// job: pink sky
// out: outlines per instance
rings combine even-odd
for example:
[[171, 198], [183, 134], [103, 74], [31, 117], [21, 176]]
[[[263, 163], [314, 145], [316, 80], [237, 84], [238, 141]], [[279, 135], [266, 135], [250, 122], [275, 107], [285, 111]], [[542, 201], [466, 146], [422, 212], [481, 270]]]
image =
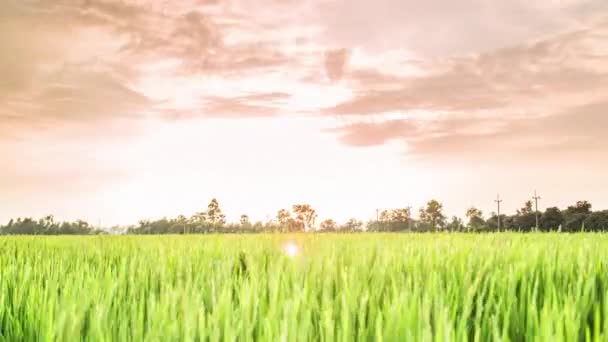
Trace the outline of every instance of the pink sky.
[[61, 219], [83, 218], [103, 225], [134, 223], [139, 219], [189, 214], [204, 209], [211, 198], [216, 197], [232, 221], [244, 213], [261, 221], [296, 203], [310, 203], [323, 219], [372, 218], [376, 208], [419, 207], [432, 197], [443, 201], [447, 214], [463, 216], [467, 207], [476, 206], [488, 213], [494, 209], [493, 199], [500, 192], [505, 210], [514, 211], [538, 189], [542, 196], [541, 206], [565, 206], [583, 198], [598, 208], [608, 208], [608, 135], [608, 2], [603, 0], [463, 1], [358, 0], [266, 1], [238, 0], [70, 0], [36, 1], [8, 0], [0, 13], [0, 223], [12, 217], [54, 214]]

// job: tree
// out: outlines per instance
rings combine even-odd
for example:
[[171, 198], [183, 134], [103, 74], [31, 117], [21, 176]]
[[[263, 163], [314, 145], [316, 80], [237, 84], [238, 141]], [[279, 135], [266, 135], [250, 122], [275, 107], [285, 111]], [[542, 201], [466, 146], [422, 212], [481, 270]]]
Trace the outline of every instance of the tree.
[[248, 215], [244, 214], [240, 216], [240, 222], [241, 226], [246, 227], [251, 225]]
[[386, 210], [383, 210], [380, 214], [378, 220], [383, 223], [387, 223], [391, 221], [391, 215], [390, 211]]
[[223, 214], [218, 202], [215, 198], [213, 199], [212, 199], [208, 206], [207, 212], [206, 213], [206, 217], [208, 221], [212, 224], [217, 225], [224, 225], [226, 222], [225, 215]]
[[451, 221], [447, 224], [446, 229], [451, 232], [459, 232], [464, 231], [465, 226], [464, 225], [463, 220], [456, 216], [451, 217]]
[[569, 206], [563, 213], [565, 222], [564, 225], [564, 230], [570, 232], [577, 232], [582, 230], [584, 223], [587, 218], [591, 213], [592, 206], [589, 202], [585, 201], [577, 201], [574, 206]]
[[446, 218], [443, 213], [443, 205], [439, 202], [435, 200], [430, 200], [427, 204], [426, 208], [421, 208], [419, 214], [421, 223], [431, 226], [430, 227], [433, 231], [437, 229], [445, 226], [445, 222]]
[[586, 219], [588, 215], [586, 214], [578, 213], [574, 213], [572, 214], [566, 215], [564, 224], [562, 230], [568, 232], [578, 232], [582, 231], [583, 226]]
[[16, 221], [11, 219], [6, 226], [0, 226], [0, 233], [3, 234], [32, 235], [79, 235], [100, 234], [104, 231], [94, 229], [88, 222], [81, 220], [77, 220], [74, 222], [56, 222], [53, 216], [47, 216], [37, 220], [30, 218], [18, 218]]
[[293, 211], [296, 216], [296, 221], [303, 225], [305, 231], [311, 230], [314, 226], [317, 216], [316, 212], [310, 205], [306, 204], [297, 204], [293, 206]]
[[469, 219], [468, 226], [471, 230], [475, 231], [479, 231], [483, 229], [485, 224], [485, 220], [483, 219], [483, 215], [482, 211], [474, 207], [472, 207], [468, 209], [466, 213], [466, 217]]
[[517, 214], [519, 215], [523, 215], [532, 214], [534, 213], [532, 200], [531, 202], [530, 200], [526, 201], [523, 208], [517, 210]]
[[541, 230], [545, 231], [558, 230], [565, 222], [564, 217], [560, 209], [556, 207], [551, 207], [546, 209], [546, 211], [542, 214], [540, 222]]
[[320, 230], [326, 232], [333, 232], [337, 231], [337, 225], [335, 221], [331, 219], [328, 219], [320, 223]]
[[574, 206], [570, 206], [566, 209], [566, 213], [567, 215], [576, 214], [582, 214], [587, 215], [591, 213], [592, 205], [587, 201], [577, 201], [577, 202]]
[[390, 231], [388, 232], [402, 231], [406, 230], [410, 227], [411, 213], [409, 208], [398, 208], [400, 209], [385, 210], [380, 213], [379, 222], [370, 222], [369, 228], [373, 231]]
[[304, 231], [304, 223], [298, 220], [291, 217], [291, 213], [285, 209], [280, 209], [277, 214], [277, 220], [280, 226], [280, 231], [295, 232]]
[[[486, 220], [485, 226], [486, 226], [488, 230], [493, 231], [498, 231], [498, 217], [496, 213], [492, 212], [490, 217]], [[501, 230], [505, 230], [512, 226], [510, 226], [510, 218], [503, 214], [501, 214], [500, 217], [501, 226]]]
[[533, 205], [532, 201], [526, 201], [523, 208], [517, 210], [517, 214], [513, 218], [513, 223], [516, 229], [523, 231], [531, 231], [533, 227], [536, 227], [536, 214], [533, 209]]
[[282, 225], [287, 225], [288, 221], [291, 217], [291, 213], [288, 210], [284, 209], [280, 209], [277, 214], [277, 221]]
[[593, 231], [597, 232], [604, 231], [608, 230], [608, 210], [604, 211], [600, 211], [594, 212], [587, 216], [584, 222], [585, 230], [588, 231]]
[[348, 232], [351, 232], [362, 231], [363, 227], [363, 222], [357, 220], [353, 218], [350, 218], [345, 224], [341, 226], [340, 230]]

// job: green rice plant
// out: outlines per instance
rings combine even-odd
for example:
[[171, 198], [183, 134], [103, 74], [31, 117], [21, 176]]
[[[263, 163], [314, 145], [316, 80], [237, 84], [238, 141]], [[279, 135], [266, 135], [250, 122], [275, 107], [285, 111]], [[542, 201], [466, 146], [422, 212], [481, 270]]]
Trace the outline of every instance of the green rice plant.
[[482, 235], [458, 234], [381, 234], [150, 236], [25, 237], [1, 237], [0, 242], [0, 341], [442, 341], [608, 341], [608, 236], [600, 234], [533, 234], [499, 233]]

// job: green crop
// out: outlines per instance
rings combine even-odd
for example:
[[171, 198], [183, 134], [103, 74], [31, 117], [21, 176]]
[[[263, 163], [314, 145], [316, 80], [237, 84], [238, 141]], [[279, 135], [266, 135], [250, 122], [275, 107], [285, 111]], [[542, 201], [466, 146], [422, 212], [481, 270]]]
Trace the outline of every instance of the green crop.
[[0, 340], [13, 341], [341, 341], [516, 341], [532, 340], [551, 341], [608, 340], [608, 237], [601, 234], [508, 234], [478, 235], [454, 234], [255, 235], [179, 236], [3, 237], [0, 241]]

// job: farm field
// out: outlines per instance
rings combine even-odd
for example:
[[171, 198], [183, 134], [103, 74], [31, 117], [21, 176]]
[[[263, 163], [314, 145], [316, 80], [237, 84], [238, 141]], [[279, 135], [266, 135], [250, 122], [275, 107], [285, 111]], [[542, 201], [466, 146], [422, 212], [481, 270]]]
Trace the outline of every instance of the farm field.
[[512, 341], [535, 340], [547, 341], [608, 340], [608, 236], [600, 234], [369, 234], [236, 235], [39, 237], [0, 237], [0, 341], [178, 341], [436, 341]]

